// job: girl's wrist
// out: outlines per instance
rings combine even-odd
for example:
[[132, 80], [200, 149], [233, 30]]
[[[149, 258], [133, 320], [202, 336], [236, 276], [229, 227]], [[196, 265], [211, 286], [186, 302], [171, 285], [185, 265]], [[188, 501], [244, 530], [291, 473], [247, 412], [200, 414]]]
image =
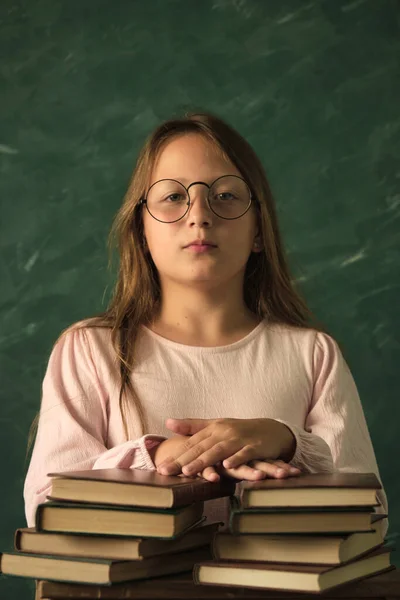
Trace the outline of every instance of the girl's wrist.
[[157, 447], [154, 447], [150, 449], [147, 449], [147, 451], [150, 457], [151, 461], [155, 464], [155, 455]]
[[152, 461], [157, 468], [159, 461], [160, 463], [160, 450], [161, 446], [168, 440], [164, 440], [150, 449], [148, 449], [148, 452]]
[[296, 450], [296, 439], [290, 428], [284, 424], [278, 421], [274, 421], [280, 426], [281, 451], [278, 458], [288, 463], [292, 460]]
[[167, 459], [177, 446], [181, 445], [186, 436], [179, 435], [175, 435], [163, 441], [151, 450], [152, 454], [150, 454], [154, 464], [157, 468], [165, 459]]

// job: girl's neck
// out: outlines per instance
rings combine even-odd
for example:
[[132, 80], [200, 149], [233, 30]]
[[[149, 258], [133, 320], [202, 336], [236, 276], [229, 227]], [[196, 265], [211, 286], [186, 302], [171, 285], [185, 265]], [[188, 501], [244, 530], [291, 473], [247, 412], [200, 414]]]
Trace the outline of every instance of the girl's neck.
[[251, 312], [243, 300], [243, 282], [239, 276], [230, 281], [212, 286], [206, 282], [183, 286], [171, 281], [163, 282], [162, 288], [161, 299], [157, 312], [148, 328], [165, 338], [178, 343], [195, 346], [213, 347], [230, 344], [243, 338], [259, 324], [261, 319]]
[[161, 313], [148, 327], [149, 329], [165, 338], [178, 343], [194, 346], [213, 347], [231, 344], [241, 339], [247, 335], [260, 323], [261, 319], [246, 309], [240, 314], [236, 314], [234, 318], [229, 319], [229, 316], [215, 315], [208, 317], [191, 319], [183, 314], [181, 315], [169, 316]]

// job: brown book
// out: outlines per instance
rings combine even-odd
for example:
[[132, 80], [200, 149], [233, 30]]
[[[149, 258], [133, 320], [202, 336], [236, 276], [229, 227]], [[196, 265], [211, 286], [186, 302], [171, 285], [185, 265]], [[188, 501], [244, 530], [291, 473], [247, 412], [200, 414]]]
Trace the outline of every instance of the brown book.
[[15, 550], [24, 553], [43, 554], [119, 560], [141, 560], [148, 557], [168, 553], [179, 552], [212, 543], [214, 536], [218, 529], [220, 523], [213, 523], [192, 528], [171, 540], [132, 537], [88, 535], [76, 534], [39, 532], [32, 528], [21, 528], [16, 530], [14, 544]]
[[365, 510], [358, 508], [336, 507], [336, 509], [312, 508], [303, 507], [296, 509], [282, 507], [275, 509], [270, 508], [241, 510], [237, 507], [236, 501], [232, 497], [229, 527], [232, 534], [292, 533], [351, 533], [375, 530], [376, 522], [388, 516], [386, 514], [374, 513], [370, 510]]
[[193, 576], [196, 584], [241, 586], [269, 590], [320, 593], [341, 585], [395, 568], [390, 563], [390, 548], [382, 546], [363, 557], [338, 566], [331, 566], [303, 565], [286, 563], [224, 562], [209, 562], [201, 564], [195, 566]]
[[220, 532], [215, 535], [213, 545], [213, 555], [216, 560], [227, 560], [265, 562], [271, 561], [276, 562], [285, 562], [301, 564], [327, 564], [332, 565], [344, 563], [366, 553], [379, 546], [383, 543], [383, 537], [380, 530], [346, 535], [292, 535], [288, 534], [274, 535], [235, 535]]
[[113, 561], [107, 560], [18, 553], [6, 553], [0, 554], [0, 569], [3, 574], [29, 578], [102, 585], [110, 585], [114, 583], [159, 576], [191, 570], [196, 562], [211, 559], [211, 553], [208, 545], [183, 552], [146, 558], [141, 561]]
[[325, 507], [348, 506], [373, 506], [380, 505], [376, 498], [376, 490], [381, 489], [381, 484], [374, 473], [318, 473], [314, 474], [307, 474], [285, 479], [266, 479], [255, 482], [240, 482], [239, 487], [240, 504], [242, 508], [281, 507], [316, 507], [321, 506]]
[[180, 534], [202, 518], [203, 508], [203, 502], [197, 502], [187, 506], [169, 509], [151, 509], [93, 504], [78, 504], [70, 502], [46, 502], [39, 505], [36, 512], [36, 530], [39, 531], [110, 535], [164, 538], [172, 538]]
[[[106, 586], [61, 583], [57, 582], [43, 581], [38, 582], [36, 600], [77, 600], [78, 598], [90, 600], [142, 600], [146, 598], [156, 600], [176, 599], [186, 600], [193, 599], [216, 600], [229, 599], [248, 600], [252, 598], [258, 598], [264, 600], [268, 598], [280, 599], [293, 598], [307, 600], [309, 595], [298, 594], [288, 591], [267, 591], [255, 588], [235, 587], [203, 586], [194, 584], [191, 571], [184, 573]], [[397, 598], [400, 581], [400, 572], [393, 568], [376, 575], [356, 581], [327, 593], [324, 597], [335, 598], [343, 597], [347, 599], [364, 598]]]
[[181, 476], [165, 476], [153, 471], [114, 468], [114, 469], [75, 471], [48, 474], [52, 479], [52, 486], [49, 494], [53, 499], [104, 504], [112, 504], [158, 508], [171, 508], [186, 505], [195, 502], [208, 500], [231, 495], [235, 493], [235, 480], [221, 477], [218, 482], [209, 482], [200, 477], [192, 478]]

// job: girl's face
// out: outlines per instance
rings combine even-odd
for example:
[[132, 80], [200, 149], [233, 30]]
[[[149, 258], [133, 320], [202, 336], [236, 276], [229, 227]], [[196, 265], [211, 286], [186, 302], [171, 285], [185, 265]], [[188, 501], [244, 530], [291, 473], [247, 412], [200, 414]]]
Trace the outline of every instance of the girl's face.
[[[257, 231], [255, 208], [253, 203], [247, 213], [235, 220], [227, 220], [219, 217], [210, 210], [207, 201], [208, 188], [201, 184], [190, 187], [189, 191], [191, 203], [189, 211], [181, 220], [171, 223], [159, 222], [150, 215], [146, 208], [143, 209], [144, 232], [148, 247], [159, 274], [162, 285], [169, 281], [180, 284], [201, 286], [204, 290], [218, 284], [224, 284], [243, 277], [247, 261], [251, 252], [257, 250], [254, 246], [254, 241]], [[153, 170], [150, 185], [162, 179], [172, 179], [181, 182], [187, 188], [194, 182], [202, 181], [210, 185], [218, 178], [225, 175], [241, 175], [232, 163], [223, 157], [213, 144], [198, 134], [187, 134], [175, 138], [166, 144], [160, 153]], [[218, 247], [203, 253], [199, 253], [184, 247], [199, 238], [212, 242]]]

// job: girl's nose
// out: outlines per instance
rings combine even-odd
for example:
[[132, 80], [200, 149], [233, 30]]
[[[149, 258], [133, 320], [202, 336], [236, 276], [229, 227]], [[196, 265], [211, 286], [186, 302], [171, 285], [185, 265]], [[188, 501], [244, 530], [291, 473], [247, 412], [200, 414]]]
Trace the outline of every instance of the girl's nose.
[[193, 219], [193, 216], [198, 216], [202, 217], [207, 216], [211, 218], [212, 212], [209, 206], [208, 200], [208, 196], [209, 188], [204, 184], [196, 184], [190, 188], [189, 193], [190, 201], [189, 214]]
[[214, 216], [208, 205], [206, 196], [200, 198], [196, 198], [193, 203], [191, 202], [187, 216], [190, 225], [205, 226], [203, 225], [211, 226]]

